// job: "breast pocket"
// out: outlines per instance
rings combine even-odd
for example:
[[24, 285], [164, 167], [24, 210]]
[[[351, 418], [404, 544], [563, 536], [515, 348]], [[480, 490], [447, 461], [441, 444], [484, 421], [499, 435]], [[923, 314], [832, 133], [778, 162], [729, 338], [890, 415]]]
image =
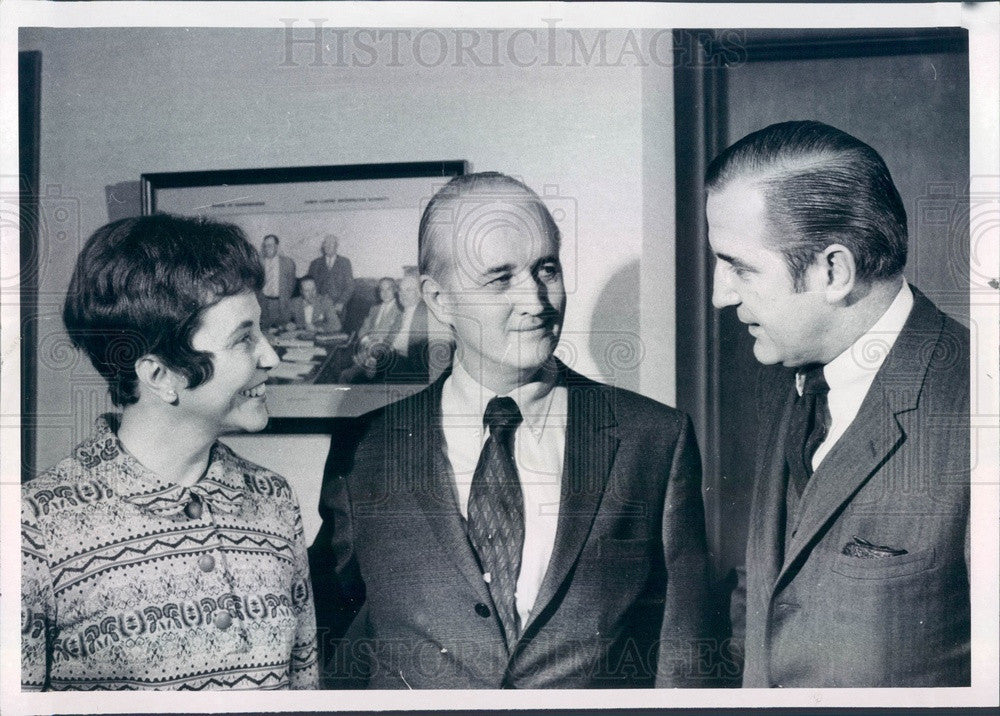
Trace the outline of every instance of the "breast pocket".
[[832, 571], [842, 575], [856, 579], [873, 580], [897, 578], [922, 572], [933, 567], [935, 562], [935, 548], [928, 549], [896, 556], [864, 558], [840, 554], [836, 555], [831, 566]]

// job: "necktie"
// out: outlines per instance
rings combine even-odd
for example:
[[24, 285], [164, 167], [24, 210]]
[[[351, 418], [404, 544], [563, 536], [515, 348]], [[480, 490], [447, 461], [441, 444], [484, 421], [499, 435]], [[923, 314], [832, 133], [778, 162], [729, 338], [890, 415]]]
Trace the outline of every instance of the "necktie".
[[812, 458], [816, 450], [826, 437], [831, 421], [827, 397], [829, 387], [824, 377], [822, 365], [813, 365], [804, 370], [804, 383], [801, 395], [797, 397], [793, 408], [785, 450], [785, 454], [791, 480], [798, 493], [801, 494], [812, 475]]
[[508, 646], [518, 639], [520, 627], [515, 604], [515, 593], [524, 542], [524, 501], [513, 455], [514, 433], [523, 418], [514, 400], [508, 397], [495, 397], [488, 402], [483, 421], [490, 433], [484, 445], [473, 476], [468, 505], [468, 532], [470, 541], [477, 554], [499, 617], [506, 633]]

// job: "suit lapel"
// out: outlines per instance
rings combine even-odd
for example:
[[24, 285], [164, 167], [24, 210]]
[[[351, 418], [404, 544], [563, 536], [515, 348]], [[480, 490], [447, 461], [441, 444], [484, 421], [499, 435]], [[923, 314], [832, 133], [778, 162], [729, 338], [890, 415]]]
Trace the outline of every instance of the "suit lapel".
[[568, 413], [560, 505], [557, 528], [552, 554], [528, 622], [523, 629], [525, 635], [555, 595], [571, 571], [589, 534], [597, 511], [601, 501], [619, 443], [614, 415], [607, 399], [608, 389], [570, 371], [560, 364], [560, 370], [568, 392]]
[[[437, 379], [428, 390], [417, 395], [406, 415], [399, 415], [389, 422], [400, 432], [398, 439], [410, 444], [399, 454], [411, 456], [412, 463], [400, 466], [409, 474], [426, 478], [425, 484], [413, 484], [413, 495], [443, 551], [447, 554], [475, 591], [480, 601], [490, 604], [490, 597], [475, 555], [467, 538], [465, 525], [458, 508], [451, 468], [444, 451], [444, 442], [440, 419], [441, 389], [448, 372]], [[404, 406], [412, 401], [404, 401], [395, 405]]]
[[934, 305], [914, 288], [914, 306], [908, 319], [876, 377], [851, 425], [818, 467], [803, 493], [796, 525], [796, 532], [789, 547], [779, 579], [783, 578], [795, 561], [845, 503], [855, 494], [906, 438], [897, 416], [902, 413], [916, 408], [921, 387], [942, 326], [942, 320]]
[[774, 446], [782, 446], [786, 440], [789, 422], [794, 401], [794, 388], [790, 393], [786, 388], [784, 401], [780, 403], [780, 413], [764, 434], [768, 439], [762, 444], [768, 447], [759, 458], [758, 474], [754, 499], [760, 506], [751, 510], [751, 514], [760, 517], [750, 522], [748, 544], [752, 545], [755, 553], [753, 562], [765, 566], [759, 577], [767, 588], [774, 584], [781, 569], [784, 552], [784, 531], [786, 520], [786, 493], [788, 476], [785, 467], [783, 451]]

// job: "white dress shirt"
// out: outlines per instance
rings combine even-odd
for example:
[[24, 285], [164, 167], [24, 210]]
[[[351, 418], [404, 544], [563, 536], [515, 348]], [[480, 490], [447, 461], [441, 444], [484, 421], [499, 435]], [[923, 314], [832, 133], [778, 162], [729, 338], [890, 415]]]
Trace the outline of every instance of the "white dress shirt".
[[[514, 435], [515, 460], [524, 498], [525, 539], [515, 597], [517, 609], [522, 625], [526, 624], [548, 566], [554, 544], [559, 512], [562, 473], [566, 436], [568, 393], [564, 386], [540, 381], [521, 386], [507, 395], [517, 403], [524, 419]], [[454, 472], [457, 500], [462, 516], [467, 517], [473, 475], [489, 431], [483, 427], [483, 416], [488, 402], [496, 395], [473, 379], [457, 362], [442, 389], [442, 416], [446, 455]]]
[[265, 282], [262, 291], [265, 297], [276, 298], [280, 296], [279, 257], [276, 255], [270, 258], [264, 258], [262, 261], [265, 271]]
[[[829, 387], [828, 402], [831, 418], [830, 428], [825, 439], [818, 447], [812, 458], [812, 464], [814, 471], [855, 419], [877, 373], [895, 342], [907, 319], [912, 308], [914, 300], [908, 284], [904, 281], [894, 300], [876, 323], [846, 350], [824, 367], [823, 373]], [[800, 372], [797, 376], [797, 391], [802, 394], [804, 376]]]
[[410, 329], [415, 315], [416, 305], [403, 308], [402, 316], [399, 329], [394, 338], [392, 348], [396, 352], [403, 356], [408, 356]]

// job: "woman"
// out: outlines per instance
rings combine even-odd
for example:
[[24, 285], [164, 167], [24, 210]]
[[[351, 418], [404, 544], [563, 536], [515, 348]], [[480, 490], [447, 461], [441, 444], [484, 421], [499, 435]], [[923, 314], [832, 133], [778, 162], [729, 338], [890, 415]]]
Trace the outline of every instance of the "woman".
[[203, 220], [159, 215], [117, 221], [99, 229], [88, 241], [78, 259], [65, 304], [64, 319], [70, 337], [107, 381], [112, 400], [122, 411], [99, 418], [94, 436], [77, 447], [72, 457], [22, 487], [22, 690], [316, 688], [317, 676], [314, 613], [301, 518], [295, 498], [284, 478], [240, 458], [216, 439], [225, 432], [261, 430], [267, 423], [265, 380], [279, 359], [260, 332], [257, 294], [264, 279], [259, 257], [237, 227]]

